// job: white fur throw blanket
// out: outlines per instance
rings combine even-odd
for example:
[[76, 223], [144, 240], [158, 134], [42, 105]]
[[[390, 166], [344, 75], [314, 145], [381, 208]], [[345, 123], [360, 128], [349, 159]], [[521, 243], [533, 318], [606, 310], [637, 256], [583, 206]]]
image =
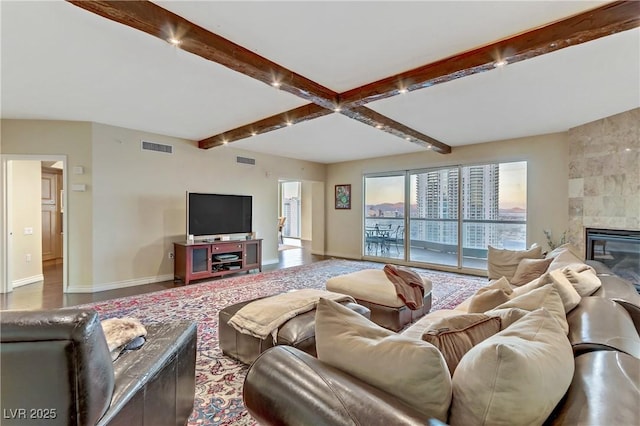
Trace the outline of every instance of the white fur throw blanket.
[[133, 340], [139, 337], [148, 335], [146, 329], [137, 318], [112, 318], [101, 321], [102, 328], [107, 341], [108, 347], [111, 354], [112, 360], [115, 360], [120, 354], [126, 345]]
[[354, 298], [348, 295], [313, 289], [304, 289], [280, 294], [251, 302], [243, 307], [231, 317], [228, 323], [241, 333], [264, 339], [271, 334], [275, 340], [279, 327], [295, 316], [315, 309], [320, 297], [336, 301], [348, 301], [356, 303]]

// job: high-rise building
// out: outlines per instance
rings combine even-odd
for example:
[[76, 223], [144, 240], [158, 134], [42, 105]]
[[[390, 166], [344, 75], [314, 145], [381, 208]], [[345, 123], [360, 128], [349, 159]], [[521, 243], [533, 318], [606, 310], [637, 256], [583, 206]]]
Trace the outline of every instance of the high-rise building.
[[[413, 227], [412, 238], [438, 244], [458, 246], [458, 229], [459, 207], [461, 205], [464, 220], [499, 220], [499, 166], [495, 164], [438, 170], [416, 174], [416, 190], [417, 212], [419, 220]], [[463, 236], [463, 247], [474, 248], [486, 248], [487, 244], [494, 244], [497, 237], [492, 224], [480, 223], [464, 223]], [[458, 200], [461, 179], [462, 203]]]

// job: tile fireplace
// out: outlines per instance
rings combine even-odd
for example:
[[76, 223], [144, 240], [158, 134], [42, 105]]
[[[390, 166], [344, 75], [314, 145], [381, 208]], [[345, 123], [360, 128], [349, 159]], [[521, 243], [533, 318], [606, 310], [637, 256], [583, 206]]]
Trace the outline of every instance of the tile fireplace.
[[640, 231], [603, 229], [593, 228], [586, 228], [586, 258], [590, 260], [595, 260], [600, 261], [607, 265], [616, 274], [632, 282], [640, 294]]

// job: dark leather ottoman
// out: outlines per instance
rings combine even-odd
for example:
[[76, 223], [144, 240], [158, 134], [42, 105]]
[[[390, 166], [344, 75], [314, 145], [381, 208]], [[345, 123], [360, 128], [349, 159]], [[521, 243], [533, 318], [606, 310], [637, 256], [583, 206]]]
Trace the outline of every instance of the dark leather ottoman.
[[[247, 364], [251, 364], [264, 351], [274, 346], [271, 336], [265, 339], [260, 339], [250, 335], [241, 333], [227, 323], [238, 310], [258, 298], [228, 306], [219, 312], [219, 344], [223, 354]], [[292, 318], [279, 328], [275, 344], [295, 347], [313, 356], [317, 356], [315, 341], [315, 309]], [[362, 305], [350, 302], [340, 302], [345, 306], [370, 319], [370, 310]]]

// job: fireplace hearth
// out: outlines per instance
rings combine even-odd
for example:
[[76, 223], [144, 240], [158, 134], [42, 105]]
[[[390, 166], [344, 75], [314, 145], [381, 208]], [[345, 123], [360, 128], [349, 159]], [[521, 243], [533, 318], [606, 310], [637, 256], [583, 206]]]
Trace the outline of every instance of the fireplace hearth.
[[590, 260], [597, 260], [607, 265], [616, 274], [632, 282], [640, 294], [640, 231], [586, 228], [586, 258]]

